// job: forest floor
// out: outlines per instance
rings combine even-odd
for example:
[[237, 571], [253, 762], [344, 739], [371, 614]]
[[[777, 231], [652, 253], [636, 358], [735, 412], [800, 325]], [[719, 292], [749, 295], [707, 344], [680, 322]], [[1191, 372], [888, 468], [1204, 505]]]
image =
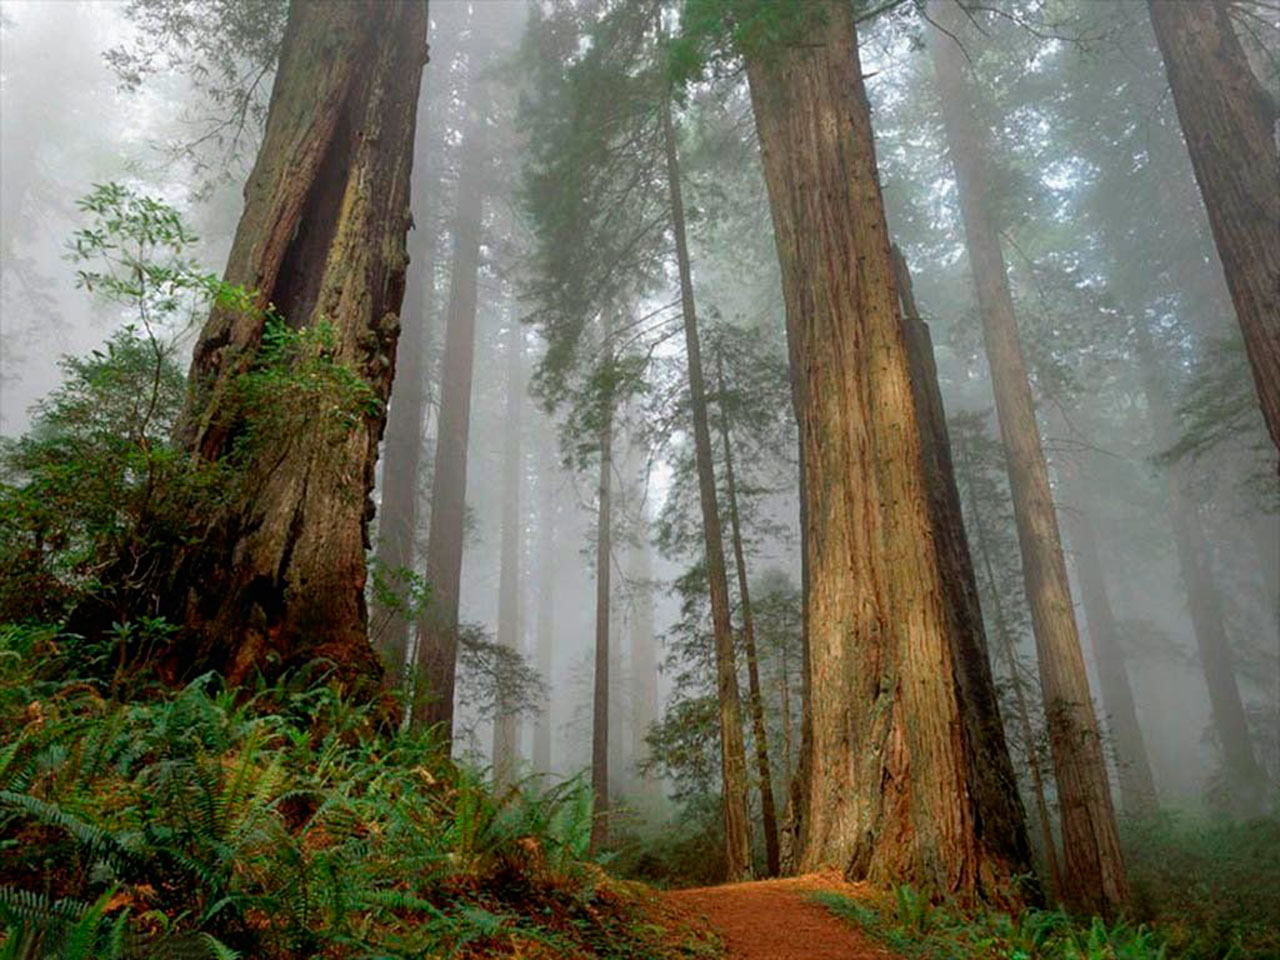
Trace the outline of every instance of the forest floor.
[[797, 877], [672, 891], [666, 894], [668, 901], [683, 911], [704, 917], [723, 938], [727, 960], [894, 960], [895, 955], [871, 943], [865, 936], [811, 900], [811, 895], [824, 890], [856, 897], [863, 893], [860, 887], [843, 881], [838, 873], [820, 873]]

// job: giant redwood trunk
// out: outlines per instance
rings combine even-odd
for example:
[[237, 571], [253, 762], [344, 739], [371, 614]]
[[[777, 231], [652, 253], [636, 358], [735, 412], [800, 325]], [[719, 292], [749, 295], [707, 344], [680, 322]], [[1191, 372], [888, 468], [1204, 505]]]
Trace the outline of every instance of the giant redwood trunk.
[[1074, 906], [1108, 911], [1127, 901], [1129, 894], [1097, 721], [1094, 713], [1029, 381], [997, 230], [988, 205], [983, 152], [957, 36], [963, 35], [966, 19], [953, 0], [932, 0], [928, 8], [932, 23], [930, 41], [949, 148], [957, 180], [968, 251], [975, 282], [1000, 429], [1008, 467], [1026, 589], [1031, 610], [1060, 804], [1064, 854], [1064, 895]]
[[[520, 652], [520, 575], [523, 526], [520, 491], [523, 479], [521, 444], [521, 411], [524, 394], [523, 373], [523, 329], [513, 317], [508, 335], [508, 354], [503, 446], [503, 493], [501, 519], [498, 628], [497, 639], [499, 645], [514, 652]], [[518, 718], [501, 681], [495, 707], [493, 753], [493, 774], [495, 784], [500, 787], [508, 786], [517, 771], [519, 737]]]
[[969, 704], [957, 695], [962, 665], [949, 636], [948, 600], [929, 494], [876, 165], [868, 104], [862, 82], [851, 8], [840, 0], [802, 4], [795, 36], [771, 48], [745, 51], [782, 275], [802, 446], [807, 592], [809, 738], [798, 828], [800, 870], [837, 866], [850, 878], [885, 885], [912, 884], [932, 895], [998, 899], [1008, 896], [1011, 877], [1026, 870], [1021, 824], [985, 808], [970, 765], [974, 751], [998, 749], [990, 742], [975, 742]]
[[1174, 100], [1251, 365], [1263, 415], [1273, 442], [1280, 449], [1280, 226], [1280, 149], [1274, 132], [1280, 108], [1253, 73], [1232, 26], [1227, 0], [1149, 0], [1150, 16], [1166, 68]]
[[437, 727], [446, 739], [452, 736], [457, 654], [457, 639], [464, 533], [468, 449], [477, 302], [477, 281], [486, 158], [482, 118], [476, 117], [466, 135], [453, 228], [453, 246], [444, 349], [440, 382], [440, 398], [425, 576], [433, 592], [420, 618], [416, 682], [411, 719], [415, 727]]
[[725, 405], [725, 383], [721, 357], [717, 355], [717, 375], [720, 400], [720, 429], [724, 460], [726, 496], [739, 594], [743, 646], [748, 668], [748, 691], [760, 794], [762, 828], [764, 832], [767, 871], [770, 876], [777, 876], [781, 869], [777, 814], [773, 788], [755, 631], [737, 495], [737, 489], [728, 414]]
[[661, 106], [668, 185], [680, 283], [698, 481], [715, 649], [721, 761], [722, 810], [725, 830], [726, 877], [730, 882], [747, 878], [751, 872], [750, 821], [747, 808], [747, 774], [734, 641], [730, 613], [727, 576], [716, 491], [709, 422], [685, 226], [682, 195], [670, 100], [665, 97]]
[[[340, 677], [352, 683], [378, 677], [379, 665], [367, 635], [365, 587], [372, 482], [393, 374], [407, 261], [405, 242], [418, 87], [427, 52], [425, 3], [372, 0], [333, 4], [296, 1], [291, 4], [262, 145], [244, 191], [245, 201], [224, 278], [252, 290], [256, 311], [213, 310], [195, 347], [191, 370], [192, 391], [178, 432], [182, 444], [205, 461], [222, 458], [234, 450], [252, 455], [235, 502], [216, 520], [210, 533], [174, 569], [177, 604], [193, 638], [185, 654], [198, 664], [223, 669], [231, 685], [242, 683], [256, 671], [276, 670], [322, 656], [332, 661]], [[264, 411], [244, 408], [239, 384], [260, 356], [268, 304], [295, 330], [327, 324], [333, 333], [329, 357], [366, 382], [378, 402], [334, 423], [326, 395], [284, 414], [287, 420], [271, 437], [256, 436], [252, 429]]]
[[929, 327], [919, 314], [907, 261], [897, 246], [891, 248], [916, 419], [919, 424], [929, 506], [941, 570], [958, 701], [967, 706], [962, 715], [969, 728], [965, 742], [969, 789], [975, 793], [985, 818], [1009, 832], [1009, 849], [1020, 862], [1030, 862], [1029, 842], [1025, 833], [1025, 815], [1010, 757], [992, 671], [975, 570], [969, 546], [954, 467], [950, 440]]

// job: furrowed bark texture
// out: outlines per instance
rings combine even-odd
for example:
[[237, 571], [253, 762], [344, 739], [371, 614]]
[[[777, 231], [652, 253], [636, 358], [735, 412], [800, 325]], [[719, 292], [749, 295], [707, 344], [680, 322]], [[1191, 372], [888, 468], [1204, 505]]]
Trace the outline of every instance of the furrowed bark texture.
[[920, 427], [922, 451], [930, 509], [949, 622], [947, 633], [955, 666], [956, 698], [965, 708], [961, 715], [969, 730], [965, 739], [968, 781], [984, 820], [981, 829], [1007, 836], [1006, 854], [1014, 863], [1029, 864], [1031, 860], [1025, 825], [1025, 816], [1007, 744], [992, 672], [976, 576], [964, 521], [930, 332], [916, 305], [910, 271], [902, 253], [895, 245], [891, 250], [916, 417]]
[[457, 654], [457, 636], [464, 534], [470, 411], [474, 360], [478, 270], [486, 160], [483, 118], [475, 117], [466, 135], [453, 229], [453, 245], [444, 351], [440, 379], [441, 389], [425, 576], [433, 591], [418, 623], [417, 675], [411, 721], [416, 728], [438, 727], [446, 739], [452, 738]]
[[762, 828], [765, 834], [766, 864], [769, 876], [777, 876], [781, 869], [776, 805], [774, 797], [755, 631], [739, 512], [728, 415], [724, 406], [725, 384], [721, 359], [717, 354], [717, 379], [721, 405], [720, 430], [723, 449], [726, 493], [734, 558], [739, 591], [743, 646], [748, 665], [749, 701], [761, 801]]
[[931, 0], [927, 10], [935, 26], [929, 34], [948, 143], [957, 179], [965, 235], [979, 303], [1002, 440], [1008, 467], [1024, 575], [1034, 628], [1061, 811], [1066, 900], [1079, 908], [1110, 912], [1129, 899], [1129, 889], [1120, 846], [1096, 716], [1093, 709], [1033, 401], [996, 226], [987, 207], [983, 152], [957, 36], [965, 36], [965, 16], [953, 0]]
[[1150, 16], [1166, 69], [1174, 100], [1251, 365], [1263, 415], [1274, 444], [1280, 449], [1280, 226], [1280, 151], [1275, 130], [1280, 108], [1254, 74], [1232, 26], [1228, 3], [1223, 0], [1149, 0]]
[[735, 650], [730, 612], [727, 576], [717, 498], [707, 405], [689, 257], [687, 247], [682, 195], [670, 100], [665, 98], [661, 106], [669, 193], [680, 280], [696, 460], [715, 648], [720, 732], [723, 816], [725, 829], [726, 879], [730, 882], [749, 878], [751, 871], [750, 819], [747, 807], [748, 783]]
[[[426, 4], [372, 0], [342, 4], [293, 2], [290, 11], [261, 149], [245, 188], [245, 204], [224, 277], [253, 291], [259, 309], [272, 305], [293, 329], [327, 323], [335, 333], [332, 357], [366, 382], [382, 404], [390, 396], [405, 281], [410, 174], [419, 83], [426, 56]], [[198, 666], [222, 669], [231, 685], [318, 657], [331, 659], [341, 679], [354, 683], [378, 677], [380, 666], [368, 639], [364, 592], [374, 466], [386, 416], [381, 404], [338, 431], [319, 409], [254, 451], [242, 497], [220, 518], [202, 544], [175, 566], [175, 601], [193, 637], [182, 654]], [[236, 401], [237, 383], [258, 357], [265, 321], [262, 310], [243, 313], [215, 308], [195, 345], [190, 377], [193, 388], [178, 435], [187, 448], [208, 461], [228, 455], [246, 433], [246, 413]]]
[[805, 4], [804, 36], [768, 50], [747, 52], [748, 72], [781, 267], [802, 441], [807, 562], [808, 697], [811, 729], [799, 826], [799, 870], [838, 866], [851, 878], [887, 885], [911, 883], [933, 895], [1004, 899], [1011, 875], [1026, 868], [1009, 850], [1009, 839], [988, 816], [969, 780], [970, 725], [955, 682], [961, 671], [948, 636], [947, 597], [933, 523], [875, 159], [869, 111], [860, 73], [851, 8], [838, 0]]
[[[513, 317], [508, 337], [507, 390], [504, 419], [503, 460], [503, 494], [501, 524], [498, 627], [497, 643], [505, 648], [519, 654], [521, 632], [520, 577], [523, 531], [520, 491], [522, 479], [521, 411], [525, 394], [523, 378], [523, 329]], [[493, 756], [494, 782], [500, 788], [508, 787], [517, 771], [519, 738], [519, 726], [514, 707], [504, 694], [500, 683], [494, 726]]]

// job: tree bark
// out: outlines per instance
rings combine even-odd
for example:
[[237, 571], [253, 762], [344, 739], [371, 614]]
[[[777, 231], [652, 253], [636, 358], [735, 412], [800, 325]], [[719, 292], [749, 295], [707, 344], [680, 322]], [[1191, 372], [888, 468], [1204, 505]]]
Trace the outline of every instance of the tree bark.
[[[401, 572], [413, 570], [418, 519], [418, 492], [428, 401], [427, 369], [435, 311], [435, 258], [436, 232], [430, 214], [424, 214], [416, 226], [412, 260], [422, 259], [408, 271], [405, 316], [396, 355], [396, 369], [383, 446], [382, 495], [378, 521], [377, 564], [398, 599], [395, 606], [379, 611], [380, 628], [373, 638], [384, 668], [384, 686], [391, 691], [403, 687], [412, 617], [406, 607], [408, 598]], [[425, 106], [420, 101], [414, 155], [426, 154], [427, 131]], [[415, 187], [431, 182], [428, 177], [415, 177]]]
[[962, 714], [970, 729], [966, 742], [970, 789], [978, 795], [978, 806], [991, 818], [1015, 831], [1008, 840], [1022, 862], [1030, 862], [1030, 848], [1025, 832], [1025, 816], [1007, 744], [992, 672], [975, 570], [969, 546], [955, 473], [950, 440], [929, 327], [921, 318], [915, 299], [910, 271], [904, 256], [895, 244], [891, 249], [916, 420], [920, 426], [921, 444], [930, 514], [940, 563], [946, 610], [949, 618], [947, 633], [955, 665], [956, 697], [969, 708]]
[[705, 554], [714, 634], [721, 751], [722, 801], [725, 836], [726, 879], [730, 882], [747, 879], [751, 873], [750, 821], [747, 808], [748, 784], [733, 631], [730, 616], [727, 577], [717, 499], [708, 414], [687, 242], [677, 154], [669, 96], [661, 104], [667, 176], [681, 290], [696, 461], [705, 546]]
[[474, 359], [478, 269], [486, 160], [483, 118], [474, 116], [466, 135], [453, 228], [453, 247], [442, 372], [425, 576], [433, 592], [419, 619], [417, 678], [411, 718], [414, 728], [438, 728], [444, 739], [452, 739], [457, 655], [457, 639], [465, 518], [470, 411]]
[[1232, 26], [1228, 4], [1222, 0], [1149, 0], [1150, 17], [1166, 68], [1177, 111], [1248, 354], [1261, 407], [1273, 443], [1280, 449], [1280, 228], [1280, 154], [1273, 127], [1280, 118], [1280, 108], [1254, 74]]
[[[1234, 668], [1234, 655], [1225, 627], [1221, 596], [1210, 565], [1209, 548], [1184, 464], [1174, 460], [1164, 470], [1164, 484], [1168, 516], [1202, 668], [1209, 695], [1212, 722], [1222, 755], [1235, 813], [1249, 817], [1265, 812], [1266, 777], [1256, 758]], [[1135, 328], [1135, 344], [1157, 449], [1168, 450], [1180, 434], [1160, 372], [1159, 363], [1149, 330], [1141, 321]]]
[[999, 900], [1009, 897], [1011, 876], [1025, 871], [1021, 825], [982, 807], [969, 757], [993, 744], [969, 742], [975, 728], [957, 691], [965, 665], [955, 662], [921, 445], [876, 166], [868, 105], [862, 83], [851, 8], [840, 0], [806, 3], [791, 42], [745, 53], [781, 269], [803, 449], [808, 691], [811, 737], [799, 825], [799, 869], [839, 866], [850, 878], [885, 885], [913, 884], [932, 895]]
[[[523, 479], [521, 433], [521, 412], [525, 393], [523, 378], [523, 330], [518, 320], [512, 316], [508, 336], [507, 391], [504, 420], [503, 459], [503, 496], [501, 524], [498, 631], [497, 640], [499, 645], [516, 653], [520, 652], [521, 617], [520, 602], [520, 574], [523, 525], [520, 490]], [[494, 785], [500, 789], [509, 786], [517, 770], [519, 738], [518, 720], [514, 707], [505, 696], [501, 680], [495, 705], [493, 756]]]
[[190, 374], [192, 390], [176, 437], [202, 460], [220, 460], [244, 441], [258, 411], [242, 409], [237, 387], [258, 359], [269, 305], [295, 330], [327, 323], [333, 331], [332, 360], [345, 366], [370, 387], [379, 403], [336, 431], [321, 408], [268, 441], [250, 436], [252, 455], [239, 499], [217, 518], [199, 545], [173, 565], [173, 608], [192, 636], [180, 654], [188, 668], [220, 668], [233, 686], [320, 657], [331, 661], [339, 679], [356, 686], [379, 677], [379, 662], [368, 640], [364, 590], [374, 468], [393, 376], [405, 280], [410, 178], [418, 89], [426, 53], [426, 11], [423, 3], [366, 0], [344, 4], [291, 4], [262, 145], [244, 191], [245, 202], [224, 278], [252, 291], [257, 310], [241, 312], [219, 306], [212, 312], [195, 347]]
[[1097, 721], [1092, 705], [1034, 406], [996, 225], [987, 207], [988, 185], [985, 178], [982, 142], [977, 127], [957, 36], [963, 35], [965, 18], [954, 0], [931, 0], [928, 9], [931, 21], [930, 42], [948, 142], [958, 185], [965, 235], [979, 303], [1000, 428], [1008, 466], [1025, 581], [1031, 609], [1061, 811], [1064, 858], [1065, 899], [1075, 907], [1110, 912], [1129, 900], [1129, 887], [1120, 846]]
[[721, 405], [720, 430], [724, 455], [726, 492], [733, 550], [739, 590], [743, 644], [748, 666], [749, 695], [762, 813], [762, 826], [765, 836], [767, 873], [770, 877], [780, 874], [778, 826], [768, 747], [768, 739], [760, 681], [757, 648], [738, 504], [728, 414], [724, 403], [725, 383], [721, 358], [717, 353], [717, 379]]
[[[1060, 865], [1045, 788], [1037, 736], [1032, 724], [1027, 691], [1021, 673], [1014, 636], [1001, 600], [999, 583], [994, 570], [991, 549], [987, 541], [971, 472], [968, 484], [970, 513], [976, 535], [978, 551], [992, 600], [992, 614], [998, 639], [1009, 667], [1009, 676], [1014, 695], [1020, 731], [1026, 750], [1028, 767], [1041, 835], [1043, 851], [1054, 893], [1060, 897], [1064, 888]], [[969, 457], [970, 471], [974, 469], [973, 460]]]
[[[609, 793], [609, 694], [611, 583], [611, 549], [612, 515], [611, 508], [614, 419], [614, 400], [611, 386], [607, 386], [601, 399], [600, 422], [598, 438], [600, 459], [597, 504], [596, 595], [591, 776], [595, 807], [590, 840], [590, 850], [598, 852], [608, 839]], [[610, 368], [614, 365], [611, 317], [606, 313], [602, 320], [604, 328], [602, 355]]]

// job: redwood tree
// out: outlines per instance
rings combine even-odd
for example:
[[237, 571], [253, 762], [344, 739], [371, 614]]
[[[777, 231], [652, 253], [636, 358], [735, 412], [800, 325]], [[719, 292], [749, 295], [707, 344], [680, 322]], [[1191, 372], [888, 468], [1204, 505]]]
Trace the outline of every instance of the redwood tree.
[[1177, 111], [1245, 343], [1263, 413], [1272, 441], [1280, 449], [1280, 226], [1280, 152], [1275, 133], [1280, 107], [1254, 74], [1231, 24], [1230, 5], [1226, 0], [1149, 0], [1151, 20], [1166, 68]]
[[[221, 669], [233, 685], [261, 671], [324, 657], [351, 683], [378, 676], [379, 664], [368, 641], [364, 590], [374, 468], [392, 380], [407, 262], [405, 240], [418, 89], [426, 53], [426, 5], [412, 0], [366, 0], [333, 5], [296, 1], [291, 5], [261, 147], [244, 192], [245, 201], [224, 278], [251, 291], [256, 310], [214, 309], [193, 351], [190, 395], [178, 437], [196, 455], [210, 461], [248, 450], [251, 455], [235, 497], [173, 571], [173, 596], [193, 639], [181, 655]], [[336, 421], [326, 413], [327, 396], [289, 411], [290, 397], [261, 396], [265, 410], [245, 408], [243, 375], [261, 367], [264, 337], [273, 314], [294, 330], [312, 330], [323, 361], [359, 378], [370, 401]], [[271, 436], [262, 436], [263, 416], [284, 418]]]
[[1127, 901], [1129, 894], [1097, 721], [1093, 708], [1033, 400], [996, 224], [989, 208], [982, 140], [972, 106], [972, 97], [957, 37], [964, 33], [965, 16], [954, 0], [932, 0], [927, 8], [931, 23], [930, 42], [949, 149], [957, 180], [966, 241], [977, 294], [1003, 445], [1005, 449], [1027, 594], [1031, 609], [1061, 812], [1066, 898], [1077, 906], [1108, 910]]
[[807, 591], [809, 734], [799, 824], [800, 868], [838, 866], [851, 878], [890, 884], [912, 883], [927, 891], [967, 899], [1007, 896], [1009, 879], [1028, 867], [1020, 806], [1012, 797], [989, 809], [973, 759], [1003, 750], [1003, 743], [982, 739], [961, 691], [966, 669], [950, 636], [948, 601], [915, 408], [851, 7], [839, 0], [821, 0], [792, 6], [784, 38], [753, 45], [744, 29], [748, 73], [781, 268], [802, 446]]

